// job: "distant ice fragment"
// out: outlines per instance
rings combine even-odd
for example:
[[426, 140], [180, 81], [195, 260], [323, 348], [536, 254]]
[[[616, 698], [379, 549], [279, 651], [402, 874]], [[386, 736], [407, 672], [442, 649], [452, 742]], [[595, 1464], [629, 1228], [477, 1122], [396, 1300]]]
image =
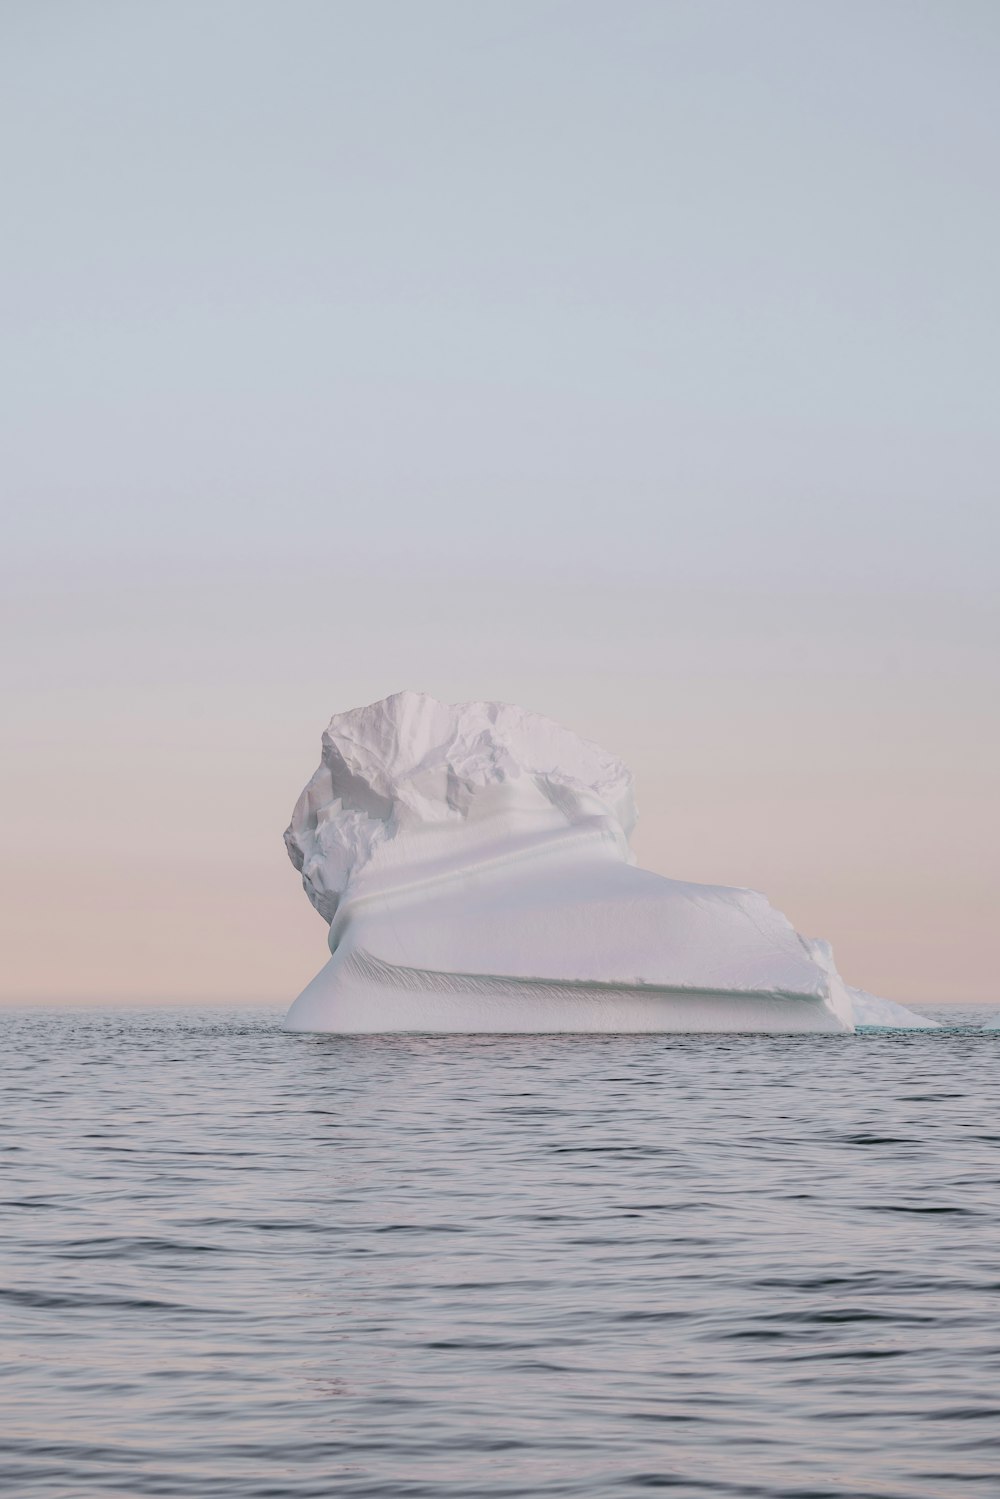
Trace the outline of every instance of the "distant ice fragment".
[[[632, 775], [618, 759], [546, 718], [514, 706], [484, 701], [453, 705], [405, 691], [372, 705], [334, 716], [322, 738], [322, 762], [297, 802], [285, 840], [311, 902], [330, 925], [330, 960], [292, 1005], [286, 1023], [291, 1029], [332, 1032], [851, 1032], [856, 1024], [932, 1024], [843, 984], [827, 944], [802, 938], [762, 895], [749, 890], [682, 883], [634, 867], [628, 841], [635, 818]], [[874, 1006], [904, 1019], [870, 1021]]]

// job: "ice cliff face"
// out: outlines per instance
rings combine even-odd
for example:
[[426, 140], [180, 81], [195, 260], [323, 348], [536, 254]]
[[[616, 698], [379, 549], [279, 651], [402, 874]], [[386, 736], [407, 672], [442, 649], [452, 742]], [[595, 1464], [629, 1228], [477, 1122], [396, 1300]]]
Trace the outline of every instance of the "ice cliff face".
[[846, 989], [826, 944], [803, 939], [757, 892], [673, 881], [633, 867], [628, 842], [635, 815], [631, 774], [619, 760], [542, 716], [508, 705], [484, 702], [450, 705], [408, 691], [333, 718], [323, 737], [322, 762], [300, 797], [284, 838], [313, 905], [330, 924], [331, 959], [294, 1004], [286, 1023], [297, 1029], [339, 1031], [849, 1031], [877, 1007], [877, 1024], [921, 1022], [898, 1007]]

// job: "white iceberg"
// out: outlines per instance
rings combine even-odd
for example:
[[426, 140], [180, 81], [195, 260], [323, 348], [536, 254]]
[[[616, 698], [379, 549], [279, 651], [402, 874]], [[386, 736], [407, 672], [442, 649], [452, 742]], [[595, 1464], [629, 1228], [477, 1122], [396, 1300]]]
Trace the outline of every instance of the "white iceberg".
[[756, 891], [675, 881], [634, 867], [628, 841], [635, 818], [632, 775], [618, 759], [549, 720], [512, 705], [484, 702], [449, 705], [406, 691], [333, 718], [322, 739], [322, 762], [296, 804], [285, 841], [312, 904], [330, 925], [330, 960], [292, 1005], [285, 1024], [293, 1030], [344, 1033], [413, 1032], [852, 1032], [856, 1024], [930, 1025], [919, 1016], [845, 986], [826, 943], [805, 939]]

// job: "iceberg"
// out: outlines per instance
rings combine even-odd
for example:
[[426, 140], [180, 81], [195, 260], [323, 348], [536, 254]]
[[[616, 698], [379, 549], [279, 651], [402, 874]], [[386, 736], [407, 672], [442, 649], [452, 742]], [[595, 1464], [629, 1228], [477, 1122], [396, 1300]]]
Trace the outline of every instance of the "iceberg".
[[620, 760], [547, 718], [512, 705], [487, 701], [448, 705], [426, 695], [403, 691], [377, 703], [334, 716], [323, 736], [321, 763], [299, 798], [284, 840], [311, 903], [329, 925], [330, 959], [291, 1006], [285, 1025], [292, 1030], [335, 1033], [796, 1032], [852, 1033], [856, 1025], [931, 1025], [921, 1017], [847, 986], [837, 972], [829, 945], [802, 936], [755, 891], [677, 881], [635, 867], [628, 841], [636, 816], [631, 773]]

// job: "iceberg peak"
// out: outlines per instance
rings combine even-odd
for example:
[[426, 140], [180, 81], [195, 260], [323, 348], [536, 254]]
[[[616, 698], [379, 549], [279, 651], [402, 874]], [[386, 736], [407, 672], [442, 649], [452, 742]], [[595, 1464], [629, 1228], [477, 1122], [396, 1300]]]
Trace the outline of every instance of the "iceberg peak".
[[322, 761], [297, 802], [284, 839], [311, 902], [329, 923], [345, 895], [404, 869], [429, 879], [436, 867], [445, 875], [464, 864], [562, 835], [582, 826], [595, 828], [626, 857], [635, 815], [632, 775], [620, 760], [547, 718], [516, 706], [495, 702], [443, 703], [425, 694], [404, 690], [377, 703], [333, 716], [322, 737]]

